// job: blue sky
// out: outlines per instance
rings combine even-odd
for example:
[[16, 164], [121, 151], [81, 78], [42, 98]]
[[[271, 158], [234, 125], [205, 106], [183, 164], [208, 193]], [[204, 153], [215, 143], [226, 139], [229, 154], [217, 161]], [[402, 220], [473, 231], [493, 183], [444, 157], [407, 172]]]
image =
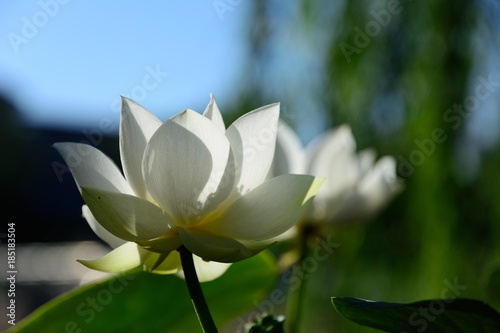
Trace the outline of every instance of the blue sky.
[[[244, 26], [249, 5], [242, 1], [151, 1], [147, 2], [121, 1], [39, 0], [39, 1], [2, 2], [0, 6], [0, 71], [0, 92], [11, 98], [29, 122], [39, 125], [66, 126], [81, 128], [97, 126], [102, 119], [108, 119], [117, 124], [119, 119], [119, 96], [123, 95], [134, 99], [164, 120], [187, 107], [202, 112], [209, 100], [209, 94], [213, 92], [223, 112], [223, 106], [230, 103], [236, 94], [245, 54]], [[227, 6], [215, 8], [214, 4], [222, 4]]]

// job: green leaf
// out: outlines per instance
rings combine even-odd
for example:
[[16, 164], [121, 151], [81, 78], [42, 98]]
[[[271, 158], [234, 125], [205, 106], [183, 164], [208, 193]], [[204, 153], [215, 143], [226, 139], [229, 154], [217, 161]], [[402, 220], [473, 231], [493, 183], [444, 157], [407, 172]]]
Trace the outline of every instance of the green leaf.
[[[11, 328], [5, 333], [67, 333], [90, 332], [94, 333], [107, 332], [149, 333], [162, 332], [202, 332], [196, 316], [184, 280], [172, 275], [159, 275], [138, 271], [116, 276], [100, 282], [77, 288], [48, 302]], [[252, 308], [254, 304], [265, 298], [275, 285], [278, 276], [277, 267], [273, 256], [269, 252], [265, 251], [256, 256], [231, 265], [226, 273], [218, 279], [201, 284], [214, 320], [219, 328], [244, 312]]]
[[451, 332], [456, 333], [485, 333], [500, 332], [500, 314], [488, 305], [478, 300], [466, 299], [436, 299], [407, 304], [377, 302], [355, 298], [339, 297], [332, 297], [332, 302], [337, 311], [347, 318], [359, 324], [387, 332], [408, 333], [412, 332], [439, 333]]

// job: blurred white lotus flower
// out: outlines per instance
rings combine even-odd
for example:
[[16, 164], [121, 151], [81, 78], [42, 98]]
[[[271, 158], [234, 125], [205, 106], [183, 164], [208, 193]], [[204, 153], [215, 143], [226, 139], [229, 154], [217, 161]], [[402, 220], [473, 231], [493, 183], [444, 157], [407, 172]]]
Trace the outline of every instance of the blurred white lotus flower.
[[378, 212], [396, 195], [402, 190], [403, 186], [396, 174], [396, 163], [393, 157], [385, 156], [375, 162], [375, 151], [368, 149], [356, 153], [356, 143], [349, 126], [343, 125], [324, 134], [313, 140], [305, 149], [300, 140], [291, 128], [284, 123], [280, 122], [278, 131], [276, 153], [271, 175], [296, 174], [309, 174], [326, 178], [304, 219], [309, 222], [325, 222], [337, 224], [367, 220]]
[[307, 175], [283, 175], [267, 180], [274, 154], [279, 113], [279, 104], [268, 105], [248, 113], [236, 120], [227, 130], [213, 96], [211, 100], [202, 116], [188, 108], [163, 123], [155, 116], [131, 100], [123, 98], [119, 138], [121, 160], [124, 176], [110, 158], [92, 146], [79, 143], [58, 143], [54, 145], [67, 163], [86, 204], [83, 208], [83, 215], [95, 233], [115, 249], [100, 259], [81, 262], [92, 269], [110, 272], [118, 272], [141, 266], [148, 271], [167, 274], [177, 272], [182, 268], [177, 250], [182, 244], [195, 255], [200, 280], [208, 280], [218, 276], [227, 268], [227, 264], [250, 257], [271, 244], [274, 237], [286, 231], [295, 224], [306, 210], [323, 180]]

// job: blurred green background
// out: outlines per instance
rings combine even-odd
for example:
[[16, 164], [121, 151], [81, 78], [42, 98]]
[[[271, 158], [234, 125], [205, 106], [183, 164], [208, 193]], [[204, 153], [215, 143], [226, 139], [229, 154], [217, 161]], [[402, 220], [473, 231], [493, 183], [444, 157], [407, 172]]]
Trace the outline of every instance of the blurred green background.
[[[305, 307], [304, 326], [314, 327], [316, 332], [375, 332], [349, 322], [328, 308], [328, 296], [348, 296], [383, 301], [410, 302], [441, 297], [447, 280], [467, 287], [459, 296], [484, 300], [500, 310], [498, 289], [490, 279], [491, 272], [500, 267], [500, 218], [499, 191], [500, 152], [498, 148], [500, 79], [499, 63], [500, 39], [499, 3], [492, 1], [423, 2], [415, 1], [348, 1], [334, 4], [327, 1], [303, 1], [292, 4], [258, 1], [253, 4], [254, 29], [249, 32], [252, 58], [248, 69], [251, 85], [246, 91], [242, 109], [253, 109], [275, 94], [288, 106], [288, 122], [306, 136], [309, 117], [321, 117], [325, 128], [347, 123], [352, 126], [359, 148], [375, 147], [380, 155], [391, 155], [398, 159], [398, 173], [404, 180], [406, 189], [378, 216], [367, 224], [340, 231], [332, 237], [341, 246], [306, 282], [309, 302]], [[280, 68], [281, 60], [294, 57], [296, 62]]]
[[[308, 295], [304, 325], [313, 325], [316, 332], [372, 332], [342, 318], [331, 306], [329, 296], [347, 296], [404, 303], [440, 297], [448, 282], [456, 281], [467, 287], [460, 296], [484, 300], [500, 311], [500, 298], [498, 282], [490, 281], [491, 272], [500, 269], [500, 152], [498, 148], [500, 123], [500, 4], [495, 1], [345, 1], [331, 2], [323, 0], [293, 2], [256, 0], [249, 3], [238, 1], [213, 1], [210, 15], [231, 15], [236, 11], [245, 11], [238, 37], [245, 57], [237, 73], [237, 82], [217, 97], [227, 125], [249, 110], [277, 101], [281, 102], [282, 118], [297, 130], [305, 143], [326, 129], [346, 123], [350, 124], [360, 149], [374, 147], [380, 155], [392, 155], [397, 159], [399, 176], [404, 179], [405, 189], [384, 211], [366, 224], [342, 230], [332, 235], [334, 241], [341, 244], [337, 251], [306, 280]], [[42, 128], [24, 124], [7, 94], [2, 106], [1, 145], [7, 157], [1, 165], [2, 190], [7, 194], [1, 205], [7, 222], [15, 220], [19, 227], [19, 241], [24, 243], [97, 240], [80, 217], [81, 198], [71, 182], [58, 182], [50, 163], [62, 161], [49, 146], [55, 141], [80, 141], [86, 139], [82, 132], [64, 128]], [[105, 133], [99, 148], [118, 161], [117, 133]], [[53, 297], [57, 292], [42, 296], [41, 301]], [[208, 95], [197, 97], [196, 106], [200, 99], [208, 102]], [[20, 204], [23, 211], [12, 208]]]

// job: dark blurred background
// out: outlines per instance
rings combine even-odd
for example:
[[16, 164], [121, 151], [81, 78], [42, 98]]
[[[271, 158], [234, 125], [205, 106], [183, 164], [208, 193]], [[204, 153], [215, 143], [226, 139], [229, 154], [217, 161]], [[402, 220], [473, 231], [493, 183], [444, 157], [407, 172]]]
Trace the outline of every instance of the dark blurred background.
[[[199, 8], [190, 2], [191, 10], [183, 9], [183, 18], [192, 23], [190, 38], [169, 44], [160, 65], [172, 71], [169, 86], [174, 92], [154, 91], [141, 103], [164, 119], [187, 106], [201, 112], [208, 101], [208, 93], [214, 92], [227, 125], [248, 110], [277, 101], [281, 102], [282, 118], [295, 128], [305, 143], [326, 129], [345, 123], [351, 124], [359, 149], [374, 147], [380, 155], [392, 155], [397, 159], [399, 176], [404, 180], [406, 189], [381, 214], [365, 224], [344, 230], [333, 235], [340, 248], [308, 281], [308, 304], [305, 317], [313, 327], [336, 327], [336, 332], [363, 332], [361, 328], [339, 316], [330, 305], [329, 296], [350, 296], [383, 301], [408, 302], [440, 297], [447, 280], [467, 287], [460, 296], [484, 300], [500, 311], [500, 289], [498, 278], [500, 267], [500, 152], [498, 148], [500, 123], [500, 3], [491, 0], [446, 2], [398, 1], [262, 1], [214, 1]], [[80, 216], [82, 200], [62, 160], [50, 145], [59, 141], [90, 141], [119, 163], [117, 133], [118, 120], [117, 113], [110, 113], [109, 104], [116, 96], [111, 92], [102, 109], [93, 107], [92, 94], [84, 95], [89, 104], [66, 99], [59, 110], [66, 120], [86, 107], [92, 107], [97, 119], [64, 126], [59, 122], [29, 121], [29, 114], [37, 105], [19, 101], [20, 94], [7, 87], [0, 101], [2, 150], [4, 154], [0, 175], [4, 198], [1, 202], [5, 222], [16, 222], [16, 237], [19, 247], [40, 245], [79, 247], [76, 257], [106, 250]], [[59, 281], [51, 281], [45, 276], [23, 283], [21, 270], [18, 288], [25, 291], [25, 313], [49, 299], [79, 283], [85, 269]], [[221, 31], [230, 30], [235, 37], [228, 39], [216, 34], [210, 36], [213, 46], [223, 43], [225, 52], [208, 61], [206, 55], [215, 52], [210, 48], [178, 65], [169, 52], [189, 52], [188, 44], [200, 42], [197, 35], [211, 29], [211, 24]], [[155, 17], [150, 28], [154, 37], [130, 36], [130, 43], [158, 45], [168, 33], [183, 28]], [[19, 61], [22, 67], [24, 55], [31, 52], [52, 53], [43, 41], [52, 30], [23, 46]], [[220, 75], [199, 86], [195, 83], [201, 73], [190, 61], [213, 67]], [[127, 52], [100, 44], [99, 55]], [[190, 12], [211, 18], [203, 25], [189, 19]], [[41, 267], [63, 255], [34, 258]], [[66, 29], [55, 20], [66, 14], [61, 10], [47, 29]], [[137, 76], [115, 84], [129, 87], [137, 83]], [[193, 81], [193, 93], [186, 93], [192, 86], [179, 78], [186, 76]], [[81, 37], [92, 46], [92, 36], [83, 32]], [[60, 79], [63, 84], [80, 78], [67, 76]], [[105, 127], [98, 119], [111, 118], [111, 125]], [[67, 66], [79, 67], [80, 63], [69, 58]], [[20, 30], [22, 21], [18, 18], [17, 25], [4, 28]], [[4, 45], [2, 52], [13, 52], [11, 45]], [[220, 64], [227, 59], [237, 68]], [[153, 63], [140, 63], [133, 68], [142, 68]], [[55, 270], [65, 270], [63, 259]], [[215, 92], [209, 85], [217, 81]], [[96, 51], [89, 49], [89, 58]], [[497, 279], [489, 278], [496, 271]]]

